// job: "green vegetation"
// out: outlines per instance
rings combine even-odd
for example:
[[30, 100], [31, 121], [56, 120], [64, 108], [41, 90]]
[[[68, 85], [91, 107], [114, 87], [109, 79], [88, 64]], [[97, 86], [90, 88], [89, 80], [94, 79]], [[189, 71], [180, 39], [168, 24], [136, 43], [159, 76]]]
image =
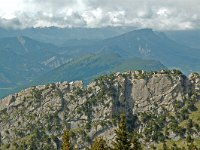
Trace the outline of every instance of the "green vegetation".
[[109, 150], [110, 149], [106, 143], [106, 142], [101, 136], [100, 138], [96, 138], [91, 146], [90, 150]]
[[131, 143], [129, 137], [128, 139], [128, 134], [126, 122], [126, 118], [125, 114], [122, 114], [120, 117], [120, 121], [118, 125], [118, 129], [115, 130], [116, 137], [114, 142], [113, 143], [114, 150], [130, 150], [131, 148]]
[[62, 146], [62, 150], [70, 150], [71, 149], [70, 146], [71, 148], [70, 143], [69, 130], [65, 130], [63, 134], [62, 141], [63, 141]]
[[[21, 96], [11, 98], [13, 102], [12, 109], [3, 109], [1, 112], [1, 120], [9, 122], [8, 112], [13, 110], [12, 117], [20, 119], [15, 122], [16, 128], [6, 128], [7, 130], [2, 131], [4, 138], [9, 137], [14, 135], [13, 141], [5, 143], [1, 143], [1, 135], [0, 142], [2, 150], [41, 149], [45, 150], [58, 149], [65, 147], [72, 148], [76, 145], [77, 148], [82, 148], [88, 146], [92, 149], [108, 149], [113, 148], [117, 150], [121, 149], [140, 150], [144, 149], [148, 146], [149, 149], [166, 149], [170, 150], [183, 148], [192, 149], [200, 148], [200, 139], [198, 138], [200, 130], [200, 103], [198, 100], [198, 93], [194, 93], [187, 99], [184, 97], [180, 100], [173, 99], [169, 107], [155, 102], [154, 99], [149, 99], [147, 103], [151, 102], [148, 110], [138, 112], [133, 116], [129, 115], [132, 110], [127, 109], [124, 97], [126, 93], [126, 82], [135, 78], [141, 81], [148, 81], [151, 76], [161, 75], [161, 72], [175, 79], [182, 74], [178, 71], [167, 71], [153, 72], [135, 71], [137, 72], [114, 73], [97, 78], [88, 88], [83, 88], [74, 83], [67, 84], [66, 88], [61, 89], [62, 83], [50, 84], [42, 89], [35, 87], [31, 88], [27, 95], [19, 94]], [[118, 126], [115, 132], [116, 136], [112, 141], [107, 141], [100, 136], [108, 129], [112, 129]], [[72, 128], [70, 131], [65, 131], [62, 138], [63, 128]], [[20, 103], [20, 99], [23, 103], [15, 105], [15, 101]], [[28, 111], [26, 111], [26, 106], [31, 106]], [[125, 114], [119, 115], [126, 110], [127, 117]], [[131, 118], [134, 122], [127, 120]], [[135, 76], [131, 76], [133, 73]]]
[[[190, 146], [197, 148], [193, 150], [200, 150], [198, 149], [200, 149], [200, 140], [198, 139], [193, 139], [195, 140], [191, 143], [187, 142], [185, 139], [181, 139], [181, 140], [174, 141], [170, 140], [166, 140], [165, 144], [166, 143], [167, 150], [173, 150], [173, 147], [176, 147], [180, 149], [181, 150], [185, 150], [183, 149], [190, 150], [191, 150], [193, 149], [190, 149]], [[163, 150], [163, 144], [165, 143], [159, 143], [156, 145], [156, 149], [159, 150]]]
[[34, 81], [33, 84], [39, 84], [43, 83], [44, 84], [52, 82], [63, 81], [69, 81], [82, 80], [87, 84], [94, 79], [100, 76], [101, 75], [109, 74], [111, 73], [120, 71], [120, 72], [124, 71], [133, 70], [141, 70], [152, 71], [164, 69], [168, 69], [166, 67], [159, 62], [152, 60], [147, 60], [135, 57], [131, 58], [124, 59], [119, 55], [117, 53], [111, 52], [100, 52], [100, 53], [92, 55], [88, 55], [75, 60], [60, 67], [48, 73], [48, 75], [46, 74]]
[[142, 145], [139, 140], [139, 134], [135, 131], [134, 130], [131, 136], [131, 146], [132, 144], [131, 150], [142, 150], [142, 148], [143, 150]]

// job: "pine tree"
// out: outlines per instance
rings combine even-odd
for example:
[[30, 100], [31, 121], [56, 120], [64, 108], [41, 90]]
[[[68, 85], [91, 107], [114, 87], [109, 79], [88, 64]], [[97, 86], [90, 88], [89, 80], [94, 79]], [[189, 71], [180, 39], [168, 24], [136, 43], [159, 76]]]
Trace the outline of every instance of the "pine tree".
[[161, 149], [165, 150], [168, 150], [168, 148], [165, 141], [163, 143], [163, 148]]
[[190, 150], [198, 150], [198, 149], [194, 144], [194, 142], [193, 144], [194, 140], [188, 132], [188, 135], [186, 139], [188, 148]]
[[156, 150], [156, 149], [155, 145], [152, 145], [151, 148], [152, 150]]
[[171, 150], [180, 150], [179, 146], [178, 148], [177, 146], [174, 142], [172, 145], [172, 146]]
[[193, 141], [193, 140], [190, 134], [188, 134], [186, 138], [187, 143], [192, 143]]
[[189, 150], [198, 150], [198, 149], [194, 144], [193, 142], [195, 141], [190, 137], [192, 136], [188, 135], [186, 141], [187, 141], [187, 145]]
[[118, 125], [118, 129], [115, 130], [116, 135], [115, 142], [113, 142], [113, 144], [114, 150], [130, 150], [131, 148], [131, 144], [128, 138], [128, 133], [126, 127], [127, 129], [126, 122], [126, 117], [124, 113], [123, 113], [120, 118], [120, 121]]
[[193, 143], [192, 141], [192, 143], [188, 145], [188, 150], [199, 150]]
[[138, 135], [137, 132], [134, 131], [132, 135], [132, 139], [131, 140], [132, 146], [131, 150], [142, 150], [142, 148], [141, 144], [138, 139]]
[[36, 145], [35, 140], [32, 140], [30, 146], [30, 150], [37, 150], [37, 146]]
[[108, 150], [109, 148], [107, 145], [105, 140], [101, 137], [100, 138], [96, 138], [93, 144], [92, 145], [90, 150]]
[[69, 130], [65, 130], [63, 134], [62, 141], [63, 141], [62, 146], [62, 150], [70, 150], [70, 143]]

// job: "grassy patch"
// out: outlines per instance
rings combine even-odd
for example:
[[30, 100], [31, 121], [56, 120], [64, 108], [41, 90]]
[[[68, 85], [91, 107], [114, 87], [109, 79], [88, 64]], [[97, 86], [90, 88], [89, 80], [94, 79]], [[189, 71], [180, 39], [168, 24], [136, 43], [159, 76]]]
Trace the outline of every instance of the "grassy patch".
[[[166, 143], [167, 147], [169, 148], [173, 147], [172, 146], [174, 142], [177, 146], [177, 147], [181, 148], [185, 147], [187, 150], [187, 144], [186, 139], [180, 139], [182, 140], [175, 141], [171, 140], [167, 140]], [[199, 149], [200, 147], [200, 139], [194, 139], [194, 143]], [[164, 144], [160, 143], [159, 144], [158, 143], [156, 147], [157, 149], [158, 150], [162, 150], [162, 145]]]
[[197, 107], [197, 111], [192, 112], [189, 116], [190, 119], [193, 119], [191, 120], [199, 125], [200, 125], [200, 102], [197, 102], [195, 106]]
[[[200, 127], [200, 102], [197, 102], [195, 105], [197, 109], [196, 111], [190, 113], [189, 116], [189, 120], [190, 118], [193, 122], [194, 123], [198, 124]], [[185, 120], [181, 122], [180, 125], [181, 127], [186, 128], [186, 127], [188, 120]]]

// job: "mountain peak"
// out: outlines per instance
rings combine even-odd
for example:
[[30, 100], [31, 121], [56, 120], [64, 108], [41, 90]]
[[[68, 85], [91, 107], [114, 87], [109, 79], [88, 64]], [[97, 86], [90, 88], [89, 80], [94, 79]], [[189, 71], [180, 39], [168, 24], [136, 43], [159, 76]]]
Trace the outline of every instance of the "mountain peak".
[[124, 34], [124, 35], [129, 34], [154, 34], [154, 31], [150, 28], [146, 28], [142, 29], [134, 30]]
[[135, 32], [152, 32], [154, 31], [150, 28], [141, 28], [143, 29], [133, 30]]
[[148, 35], [152, 35], [156, 36], [156, 33], [150, 28], [143, 28], [145, 29], [140, 29], [131, 31], [123, 34], [119, 36], [112, 38], [109, 39], [113, 39], [120, 38], [118, 39], [122, 38], [131, 39], [136, 38], [136, 39], [140, 37], [140, 36], [145, 37]]

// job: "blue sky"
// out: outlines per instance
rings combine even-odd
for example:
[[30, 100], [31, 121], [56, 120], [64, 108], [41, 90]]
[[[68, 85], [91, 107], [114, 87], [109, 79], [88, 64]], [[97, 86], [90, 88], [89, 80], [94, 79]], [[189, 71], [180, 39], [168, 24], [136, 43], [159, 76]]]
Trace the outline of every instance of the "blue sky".
[[0, 0], [0, 27], [15, 28], [40, 27], [58, 26], [56, 27], [94, 27], [117, 26], [132, 26], [146, 28], [146, 27], [155, 29], [160, 30], [177, 30], [194, 29], [199, 28], [200, 24], [200, 0]]

